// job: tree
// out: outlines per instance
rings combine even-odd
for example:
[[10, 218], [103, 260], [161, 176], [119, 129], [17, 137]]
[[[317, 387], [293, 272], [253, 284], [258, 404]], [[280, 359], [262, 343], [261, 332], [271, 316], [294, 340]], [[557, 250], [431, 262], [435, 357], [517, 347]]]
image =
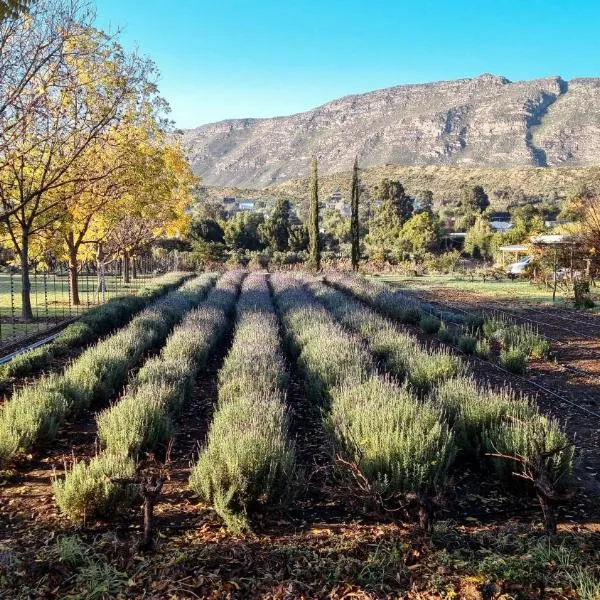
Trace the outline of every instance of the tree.
[[33, 0], [0, 0], [0, 22], [4, 21], [5, 19], [18, 17], [20, 14], [24, 13], [33, 2]]
[[475, 212], [482, 213], [490, 204], [488, 196], [482, 186], [477, 185], [470, 188], [464, 188], [463, 191], [461, 204], [464, 214], [471, 212]]
[[434, 203], [433, 192], [430, 190], [421, 190], [417, 195], [416, 201], [417, 205], [417, 211], [421, 212], [423, 211], [427, 211], [431, 212], [433, 209], [433, 201]]
[[278, 251], [285, 251], [289, 250], [289, 240], [291, 228], [291, 205], [288, 199], [278, 199], [275, 207], [270, 217], [261, 227], [261, 233], [264, 241], [271, 250]]
[[193, 211], [194, 219], [210, 219], [219, 223], [226, 220], [226, 213], [221, 202], [212, 200], [208, 201], [205, 201], [201, 203], [198, 202], [193, 205]]
[[360, 193], [359, 188], [359, 177], [358, 173], [359, 169], [358, 164], [358, 157], [356, 157], [354, 164], [351, 188], [351, 223], [350, 227], [351, 247], [351, 261], [353, 270], [357, 271], [359, 267], [360, 257], [360, 234], [359, 211], [359, 197]]
[[209, 218], [193, 219], [190, 226], [190, 238], [195, 242], [224, 243], [224, 231], [220, 224], [216, 220]]
[[467, 232], [464, 243], [464, 250], [469, 253], [474, 257], [488, 259], [492, 258], [492, 245], [493, 235], [487, 219], [482, 215], [478, 215], [474, 225]]
[[[60, 76], [63, 63], [81, 53], [81, 46], [78, 42], [82, 34], [83, 24], [92, 24], [93, 12], [85, 2], [77, 0], [48, 0], [39, 3], [26, 15], [22, 9], [27, 2], [11, 1], [0, 4], [5, 10], [0, 16], [0, 170], [11, 166], [11, 151], [21, 140], [23, 127], [42, 109], [46, 98], [56, 87], [56, 81]], [[17, 198], [13, 198], [13, 204], [0, 211], [0, 217], [18, 210], [20, 206]]]
[[298, 225], [293, 225], [290, 231], [289, 242], [290, 250], [296, 252], [306, 251], [309, 245], [309, 241], [308, 228], [303, 224]]
[[413, 212], [413, 200], [405, 192], [403, 185], [398, 181], [389, 181], [388, 179], [384, 179], [381, 183], [379, 196], [382, 203], [388, 201], [390, 202], [396, 212], [401, 224], [410, 218]]
[[340, 243], [350, 242], [350, 220], [344, 217], [339, 210], [333, 208], [324, 211], [321, 221], [321, 246], [324, 248], [335, 249], [339, 247]]
[[390, 199], [385, 199], [375, 211], [375, 213], [369, 225], [369, 232], [366, 238], [370, 256], [375, 253], [379, 256], [385, 257], [391, 252], [399, 249], [400, 236], [401, 236], [402, 223], [395, 207], [392, 203]]
[[265, 221], [263, 214], [254, 212], [240, 212], [225, 223], [224, 232], [224, 239], [226, 244], [230, 249], [255, 251], [264, 249], [264, 245], [260, 231], [261, 227]]
[[109, 238], [115, 253], [120, 256], [123, 263], [123, 278], [125, 283], [129, 282], [131, 257], [149, 246], [152, 241], [160, 237], [173, 236], [182, 236], [190, 226], [187, 211], [192, 201], [191, 192], [197, 181], [180, 147], [174, 144], [165, 144], [165, 138], [153, 139], [148, 152], [151, 158], [146, 165], [147, 169], [139, 169], [122, 199], [124, 219], [111, 232]]
[[400, 234], [403, 246], [410, 252], [414, 253], [423, 252], [432, 249], [433, 246], [439, 242], [440, 236], [440, 224], [439, 220], [432, 212], [424, 211], [413, 215], [403, 226]]
[[[49, 57], [47, 63], [23, 84], [18, 95], [2, 115], [4, 121], [9, 120], [8, 131], [2, 128], [0, 143], [0, 199], [4, 231], [20, 258], [22, 285], [22, 315], [25, 320], [32, 320], [29, 273], [29, 255], [32, 238], [48, 231], [64, 213], [64, 199], [60, 188], [84, 186], [90, 181], [84, 167], [86, 154], [98, 139], [119, 122], [125, 109], [141, 92], [148, 94], [147, 63], [132, 55], [126, 55], [118, 44], [85, 22], [55, 24], [71, 34], [60, 43], [56, 43], [57, 51]], [[42, 10], [29, 18], [18, 18], [21, 38], [29, 41], [30, 28], [45, 27], [44, 18], [54, 18]], [[17, 70], [25, 68], [17, 62], [11, 68]]]
[[317, 159], [313, 158], [311, 166], [310, 191], [309, 220], [308, 230], [309, 236], [309, 261], [310, 265], [314, 270], [319, 271], [321, 266], [319, 220], [318, 182], [318, 170]]

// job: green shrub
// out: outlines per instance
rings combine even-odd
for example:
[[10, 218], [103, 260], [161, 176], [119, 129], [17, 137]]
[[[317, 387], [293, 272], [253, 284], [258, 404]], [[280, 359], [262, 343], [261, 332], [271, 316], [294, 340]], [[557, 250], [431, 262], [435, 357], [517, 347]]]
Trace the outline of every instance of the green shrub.
[[485, 319], [482, 315], [474, 313], [468, 313], [465, 319], [464, 324], [468, 331], [472, 333], [476, 333], [481, 330], [484, 324]]
[[328, 396], [327, 391], [330, 387], [342, 384], [346, 381], [360, 381], [368, 377], [374, 368], [374, 361], [357, 338], [349, 335], [336, 323], [322, 305], [303, 287], [296, 280], [276, 275], [270, 279], [275, 289], [277, 304], [283, 315], [283, 320], [287, 330], [288, 344], [296, 356], [297, 366], [304, 380], [307, 393], [312, 400], [319, 402], [326, 401]]
[[461, 335], [458, 339], [458, 348], [466, 354], [472, 354], [475, 352], [477, 345], [477, 338], [469, 335]]
[[327, 273], [325, 281], [344, 292], [349, 293], [383, 313], [387, 316], [399, 320], [403, 323], [417, 325], [420, 320], [422, 313], [417, 302], [413, 298], [402, 293], [381, 282], [368, 281], [360, 277], [355, 277], [341, 273]]
[[[102, 412], [97, 418], [99, 439], [106, 451], [113, 454], [135, 457], [143, 450], [156, 450], [166, 445], [173, 431], [172, 416], [177, 413], [190, 396], [194, 379], [199, 370], [205, 366], [207, 357], [227, 327], [227, 317], [233, 306], [243, 274], [232, 272], [221, 278], [201, 306], [189, 312], [168, 338], [159, 356], [150, 359], [144, 364], [124, 397], [116, 404]], [[229, 291], [229, 304], [223, 304], [223, 291]], [[194, 303], [198, 303], [202, 298], [202, 293]]]
[[[412, 491], [431, 492], [443, 479], [453, 452], [452, 436], [441, 420], [439, 411], [418, 402], [407, 389], [376, 377], [374, 366], [367, 354], [361, 362], [359, 351], [354, 357], [352, 376], [322, 378], [321, 394], [328, 399], [329, 414], [325, 417], [332, 436], [333, 446], [361, 470], [371, 486], [387, 498], [399, 492]], [[320, 375], [324, 361], [330, 361], [345, 347], [359, 347], [352, 335], [338, 328], [331, 317], [295, 279], [275, 274], [271, 280], [287, 332], [301, 356], [307, 357], [302, 372], [305, 380], [311, 382]], [[345, 325], [369, 338], [369, 344], [373, 351], [387, 357], [408, 373], [419, 350], [413, 339], [399, 333], [389, 321], [332, 288], [328, 288], [304, 278], [320, 299]], [[310, 345], [310, 354], [303, 353]], [[296, 318], [301, 309], [302, 319]]]
[[315, 295], [341, 323], [364, 338], [374, 355], [385, 362], [386, 367], [397, 377], [404, 379], [415, 389], [421, 393], [425, 392], [442, 379], [458, 374], [462, 370], [463, 366], [459, 358], [451, 355], [448, 352], [424, 349], [415, 337], [400, 330], [391, 321], [342, 292], [334, 288], [326, 286], [316, 281], [309, 281], [308, 285]]
[[489, 359], [491, 352], [491, 346], [489, 341], [484, 338], [478, 339], [476, 345], [475, 350], [475, 354], [479, 357], [483, 359]]
[[510, 347], [510, 348], [501, 350], [500, 357], [500, 364], [507, 370], [515, 374], [524, 374], [526, 370], [527, 360], [527, 355], [521, 348], [515, 347]]
[[484, 319], [484, 322], [481, 329], [484, 336], [488, 339], [495, 337], [495, 333], [504, 326], [504, 322], [498, 317], [494, 316], [489, 316]]
[[[492, 424], [486, 432], [484, 439], [485, 450], [490, 453], [523, 459], [528, 462], [533, 470], [539, 467], [534, 463], [543, 461], [549, 475], [549, 482], [556, 491], [561, 492], [568, 488], [571, 478], [573, 465], [574, 449], [556, 421], [551, 420], [539, 414], [524, 420], [517, 411], [510, 411], [503, 420]], [[497, 474], [504, 483], [521, 489], [524, 480], [515, 477], [514, 473], [526, 473], [527, 467], [521, 462], [495, 456], [492, 461]], [[554, 450], [561, 450], [554, 455]], [[543, 457], [550, 454], [550, 458]]]
[[528, 420], [537, 414], [536, 408], [529, 400], [514, 393], [508, 389], [496, 390], [479, 386], [473, 379], [462, 377], [443, 381], [436, 389], [433, 398], [435, 403], [443, 413], [455, 432], [457, 445], [463, 458], [469, 461], [477, 463], [481, 461], [484, 445], [483, 440], [489, 428], [503, 422], [507, 418], [517, 416], [523, 420]]
[[441, 322], [438, 318], [431, 316], [423, 315], [420, 320], [420, 326], [422, 330], [426, 333], [431, 334], [435, 334], [439, 331], [441, 326]]
[[407, 370], [407, 380], [410, 386], [423, 395], [439, 383], [445, 380], [464, 373], [464, 366], [460, 358], [447, 352], [441, 351], [427, 353], [422, 351], [411, 355], [409, 362], [409, 366]]
[[[87, 323], [80, 319], [76, 322], [72, 323], [65, 328], [58, 337], [53, 340], [52, 343], [44, 347], [50, 353], [57, 356], [63, 356], [68, 353], [71, 349], [86, 345], [101, 335], [105, 330], [101, 327], [93, 328]], [[142, 306], [140, 303], [140, 311]]]
[[0, 459], [4, 460], [19, 451], [29, 451], [39, 442], [53, 439], [68, 410], [68, 401], [64, 391], [62, 380], [56, 374], [41, 378], [34, 386], [28, 386], [17, 391], [0, 409]]
[[456, 344], [456, 337], [453, 331], [447, 327], [443, 322], [438, 332], [438, 338], [441, 342], [449, 344]]
[[217, 512], [233, 530], [238, 529], [246, 512], [262, 505], [271, 505], [287, 501], [290, 496], [295, 470], [295, 460], [293, 447], [288, 440], [288, 422], [285, 410], [278, 395], [247, 395], [222, 403], [215, 415], [210, 428], [207, 445], [193, 469], [190, 479], [191, 488], [206, 501], [212, 503]]
[[551, 351], [551, 342], [547, 339], [541, 336], [537, 339], [533, 340], [530, 346], [529, 351], [529, 356], [541, 359], [546, 358], [550, 355]]
[[232, 531], [247, 528], [246, 513], [257, 506], [283, 503], [291, 497], [295, 474], [295, 457], [293, 445], [289, 440], [288, 420], [284, 397], [287, 380], [274, 309], [265, 276], [252, 274], [244, 282], [238, 306], [238, 318], [233, 343], [218, 377], [219, 385], [219, 404], [209, 430], [206, 448], [202, 451], [190, 477], [190, 485], [198, 495], [211, 504]]
[[375, 377], [364, 382], [334, 389], [332, 393], [331, 411], [326, 421], [337, 449], [358, 466], [361, 472], [375, 487], [377, 492], [385, 496], [395, 493], [413, 492], [432, 493], [443, 483], [454, 455], [453, 436], [440, 417], [440, 413], [431, 406], [421, 404], [406, 388], [401, 388], [391, 381]]
[[124, 457], [107, 454], [92, 459], [89, 463], [77, 462], [68, 472], [65, 478], [56, 478], [53, 483], [53, 487], [56, 501], [61, 511], [75, 521], [85, 521], [90, 518], [110, 516], [121, 510], [130, 506], [136, 500], [138, 493], [137, 487], [132, 482], [135, 475], [135, 465], [132, 459]]
[[125, 379], [130, 368], [136, 364], [144, 353], [165, 339], [170, 329], [194, 303], [193, 298], [199, 302], [212, 285], [214, 274], [204, 274], [187, 283], [180, 289], [157, 301], [132, 320], [127, 327], [89, 348], [59, 376], [51, 378], [42, 378], [15, 395], [5, 403], [0, 414], [0, 458], [5, 459], [16, 451], [30, 449], [35, 442], [50, 439], [55, 435], [60, 425], [68, 415], [76, 415], [93, 404], [106, 401], [115, 394]]
[[97, 418], [98, 436], [103, 446], [110, 454], [137, 457], [141, 449], [149, 448], [154, 449], [167, 442], [172, 432], [172, 426], [166, 408], [166, 399], [174, 394], [174, 387], [158, 384], [148, 383], [136, 388], [135, 394], [126, 396], [116, 405], [100, 413]]
[[44, 346], [39, 347], [22, 353], [16, 356], [8, 362], [0, 366], [0, 379], [25, 376], [44, 367], [52, 357], [52, 351]]
[[483, 328], [484, 336], [489, 339], [495, 338], [500, 344], [503, 349], [518, 348], [524, 353], [526, 357], [545, 358], [550, 354], [551, 348], [551, 344], [549, 340], [539, 333], [537, 329], [527, 324], [519, 325], [499, 315], [495, 315], [486, 319]]
[[[213, 346], [226, 329], [228, 312], [233, 308], [242, 274], [233, 272], [221, 278], [202, 306], [191, 311], [175, 329], [169, 338], [159, 357], [151, 358], [139, 372], [137, 377], [119, 402], [97, 416], [98, 434], [105, 452], [95, 459], [106, 465], [121, 464], [117, 459], [129, 462], [145, 450], [156, 450], [166, 445], [173, 431], [172, 415], [177, 412], [190, 393], [193, 380], [210, 350], [203, 345]], [[58, 504], [62, 511], [72, 515], [77, 512], [73, 507], [83, 506], [90, 502], [87, 498], [88, 490], [95, 485], [99, 468], [93, 460], [89, 465], [82, 464], [67, 473], [60, 485], [69, 490], [68, 500]], [[199, 304], [213, 281], [200, 278], [196, 284], [192, 284], [186, 289], [193, 304]], [[106, 502], [101, 496], [99, 509], [106, 518], [112, 517], [119, 506], [117, 502]], [[169, 310], [176, 311], [177, 303], [169, 303]], [[170, 318], [176, 318], [174, 311]]]
[[53, 356], [62, 356], [66, 354], [72, 349], [86, 345], [97, 339], [102, 335], [122, 326], [137, 312], [153, 300], [174, 289], [192, 275], [176, 272], [164, 275], [150, 282], [134, 296], [125, 296], [111, 299], [106, 303], [88, 310], [78, 321], [69, 325], [53, 340], [49, 343], [34, 349], [21, 353], [9, 362], [0, 367], [0, 378], [20, 377], [29, 375], [39, 370], [47, 365]]
[[407, 309], [402, 312], [400, 317], [400, 321], [405, 324], [418, 325], [421, 320], [422, 314], [420, 309], [416, 307], [412, 307]]

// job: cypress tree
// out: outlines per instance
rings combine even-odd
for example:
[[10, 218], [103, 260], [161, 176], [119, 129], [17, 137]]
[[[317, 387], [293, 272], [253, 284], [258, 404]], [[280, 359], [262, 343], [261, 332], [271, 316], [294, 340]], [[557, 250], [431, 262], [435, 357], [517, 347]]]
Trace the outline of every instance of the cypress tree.
[[358, 271], [360, 256], [359, 223], [359, 199], [358, 158], [356, 156], [354, 164], [351, 189], [351, 227], [350, 231], [351, 239], [351, 257], [352, 267], [354, 271]]
[[310, 195], [309, 226], [309, 260], [311, 267], [317, 271], [320, 271], [320, 250], [319, 227], [318, 183], [318, 174], [317, 159], [313, 158], [311, 166]]

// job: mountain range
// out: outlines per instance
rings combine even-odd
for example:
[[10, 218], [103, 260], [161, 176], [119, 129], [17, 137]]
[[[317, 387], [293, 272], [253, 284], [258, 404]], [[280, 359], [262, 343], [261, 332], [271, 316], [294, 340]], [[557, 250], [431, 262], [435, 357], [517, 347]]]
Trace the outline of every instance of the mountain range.
[[182, 141], [195, 173], [201, 176], [205, 185], [230, 186], [259, 189], [307, 176], [311, 156], [318, 156], [320, 173], [329, 174], [349, 170], [356, 155], [363, 167], [393, 165], [450, 165], [499, 168], [512, 167], [585, 166], [600, 164], [600, 78], [575, 79], [567, 81], [558, 76], [528, 81], [512, 82], [501, 76], [484, 74], [475, 78], [420, 84], [402, 85], [338, 99], [303, 113], [273, 118], [226, 120], [182, 131]]

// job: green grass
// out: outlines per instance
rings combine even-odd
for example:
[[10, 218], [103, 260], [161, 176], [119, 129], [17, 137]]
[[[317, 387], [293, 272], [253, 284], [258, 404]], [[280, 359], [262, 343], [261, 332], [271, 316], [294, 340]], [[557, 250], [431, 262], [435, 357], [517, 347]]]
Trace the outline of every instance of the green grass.
[[30, 375], [37, 370], [47, 366], [53, 356], [63, 356], [73, 349], [81, 349], [98, 338], [126, 324], [130, 318], [151, 302], [182, 284], [191, 275], [180, 272], [171, 272], [148, 281], [133, 294], [112, 298], [103, 304], [91, 308], [76, 321], [68, 325], [51, 342], [31, 350], [20, 353], [6, 364], [0, 366], [0, 379]]
[[[45, 282], [42, 275], [31, 276], [31, 300], [34, 317], [34, 321], [27, 323], [21, 322], [21, 280], [19, 272], [14, 274], [0, 273], [0, 342], [6, 343], [22, 337], [42, 332], [56, 324], [57, 321], [80, 315], [92, 307], [103, 302], [102, 295], [96, 292], [96, 276], [80, 276], [79, 287], [81, 306], [70, 306], [68, 276], [47, 276]], [[139, 278], [126, 285], [117, 276], [107, 275], [106, 280], [107, 291], [104, 299], [134, 293], [154, 277], [148, 275]]]
[[[457, 274], [449, 274], [445, 275], [428, 275], [416, 277], [397, 275], [372, 276], [368, 279], [399, 285], [416, 290], [427, 290], [433, 287], [462, 290], [476, 293], [494, 295], [494, 300], [507, 300], [517, 303], [552, 304], [552, 290], [531, 284], [528, 280], [513, 280], [505, 279], [497, 281], [493, 280], [484, 282], [479, 279], [472, 281], [466, 276]], [[572, 301], [572, 294], [567, 295], [563, 292], [557, 291], [556, 305], [564, 305]], [[596, 301], [600, 301], [600, 292], [592, 290], [592, 295]]]

